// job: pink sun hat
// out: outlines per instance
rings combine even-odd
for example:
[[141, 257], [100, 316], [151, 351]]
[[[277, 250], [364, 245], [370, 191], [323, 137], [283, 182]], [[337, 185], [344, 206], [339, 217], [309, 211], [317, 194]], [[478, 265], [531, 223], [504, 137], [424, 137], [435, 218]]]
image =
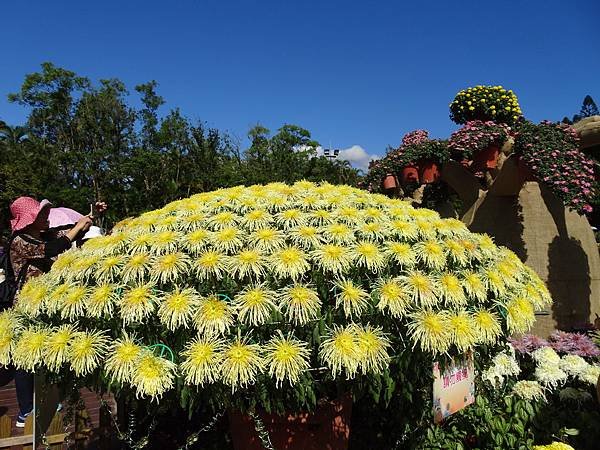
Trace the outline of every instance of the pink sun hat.
[[39, 214], [43, 209], [52, 205], [51, 202], [45, 199], [40, 202], [33, 198], [29, 197], [18, 197], [10, 206], [10, 210], [12, 217], [10, 222], [12, 231], [15, 232], [21, 230], [34, 222]]

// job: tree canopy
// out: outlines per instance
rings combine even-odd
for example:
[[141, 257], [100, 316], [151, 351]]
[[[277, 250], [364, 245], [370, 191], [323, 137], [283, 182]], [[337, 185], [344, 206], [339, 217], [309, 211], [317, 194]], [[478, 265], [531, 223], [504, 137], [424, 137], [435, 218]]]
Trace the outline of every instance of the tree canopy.
[[[277, 181], [291, 182], [303, 179], [336, 183], [357, 184], [358, 172], [345, 161], [333, 160], [317, 155], [318, 142], [313, 139], [309, 131], [297, 125], [285, 124], [274, 134], [259, 123], [247, 132], [250, 144], [245, 150], [227, 133], [208, 126], [206, 122], [189, 120], [177, 107], [162, 111], [166, 102], [157, 92], [158, 82], [152, 81], [134, 86], [135, 94], [131, 94], [123, 82], [117, 79], [104, 79], [95, 84], [87, 78], [48, 62], [42, 64], [39, 72], [27, 74], [18, 92], [9, 94], [8, 100], [28, 108], [27, 123], [11, 126], [0, 120], [0, 233], [8, 234], [9, 203], [20, 195], [48, 198], [56, 204], [86, 212], [93, 201], [104, 201], [110, 204], [105, 226], [120, 219], [163, 206], [170, 201], [196, 193], [241, 184], [247, 185]], [[141, 107], [132, 107], [132, 95], [139, 96]]]

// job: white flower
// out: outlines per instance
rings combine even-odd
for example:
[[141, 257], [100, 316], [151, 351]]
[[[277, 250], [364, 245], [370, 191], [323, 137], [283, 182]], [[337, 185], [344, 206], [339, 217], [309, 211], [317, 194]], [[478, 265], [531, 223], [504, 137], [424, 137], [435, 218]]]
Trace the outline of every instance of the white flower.
[[550, 365], [548, 364], [558, 365], [560, 362], [560, 357], [555, 351], [555, 350], [550, 347], [542, 347], [532, 352], [532, 356], [535, 361], [540, 365]]
[[590, 366], [583, 358], [577, 355], [571, 355], [569, 354], [562, 357], [559, 366], [563, 370], [572, 376], [579, 376], [583, 374]]
[[542, 384], [548, 387], [555, 388], [560, 384], [566, 381], [568, 377], [567, 373], [560, 368], [558, 364], [551, 364], [539, 364], [536, 369], [534, 373], [535, 378]]
[[503, 352], [496, 355], [493, 359], [493, 363], [496, 369], [496, 372], [503, 376], [514, 376], [518, 375], [521, 371], [517, 361], [514, 357]]
[[578, 377], [585, 383], [595, 385], [597, 384], [600, 376], [600, 366], [596, 365], [591, 365]]
[[513, 387], [512, 392], [516, 395], [524, 399], [529, 400], [536, 400], [545, 399], [544, 391], [541, 385], [536, 381], [523, 380], [517, 382]]

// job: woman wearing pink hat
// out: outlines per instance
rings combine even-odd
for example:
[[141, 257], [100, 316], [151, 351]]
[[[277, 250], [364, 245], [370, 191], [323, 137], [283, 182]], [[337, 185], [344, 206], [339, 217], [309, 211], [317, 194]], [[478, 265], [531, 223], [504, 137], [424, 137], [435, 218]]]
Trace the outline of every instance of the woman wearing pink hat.
[[[92, 218], [84, 215], [73, 227], [57, 238], [49, 240], [43, 238], [43, 234], [49, 227], [48, 219], [51, 203], [47, 200], [38, 201], [30, 197], [20, 197], [10, 204], [12, 237], [9, 243], [9, 251], [10, 261], [17, 284], [16, 302], [18, 299], [18, 291], [29, 278], [38, 276], [49, 271], [55, 257], [70, 248], [72, 243], [80, 233], [85, 233], [90, 227], [92, 223]], [[20, 413], [16, 423], [16, 427], [24, 427], [26, 417], [33, 411], [33, 374], [20, 370], [15, 370], [15, 384]]]

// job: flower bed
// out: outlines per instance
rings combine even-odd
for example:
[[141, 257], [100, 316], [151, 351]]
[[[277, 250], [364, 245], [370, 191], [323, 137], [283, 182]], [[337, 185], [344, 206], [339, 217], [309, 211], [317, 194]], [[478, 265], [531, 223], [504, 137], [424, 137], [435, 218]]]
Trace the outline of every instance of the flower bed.
[[534, 320], [534, 310], [546, 307], [551, 299], [540, 278], [507, 249], [495, 246], [489, 236], [470, 233], [461, 221], [441, 218], [434, 211], [414, 209], [405, 202], [343, 186], [299, 182], [292, 186], [282, 184], [224, 189], [177, 201], [116, 227], [111, 235], [95, 239], [60, 256], [49, 274], [29, 281], [21, 293], [15, 310], [0, 314], [0, 363], [60, 377], [62, 383], [88, 384], [99, 391], [111, 389], [120, 398], [138, 398], [145, 414], [152, 416], [170, 408], [253, 411], [257, 408], [275, 413], [314, 409], [319, 399], [334, 399], [345, 393], [370, 396], [382, 407], [398, 396], [409, 413], [398, 417], [416, 430], [427, 428], [431, 413], [431, 361], [471, 350], [487, 355], [493, 346], [505, 344], [508, 334], [526, 332]]

